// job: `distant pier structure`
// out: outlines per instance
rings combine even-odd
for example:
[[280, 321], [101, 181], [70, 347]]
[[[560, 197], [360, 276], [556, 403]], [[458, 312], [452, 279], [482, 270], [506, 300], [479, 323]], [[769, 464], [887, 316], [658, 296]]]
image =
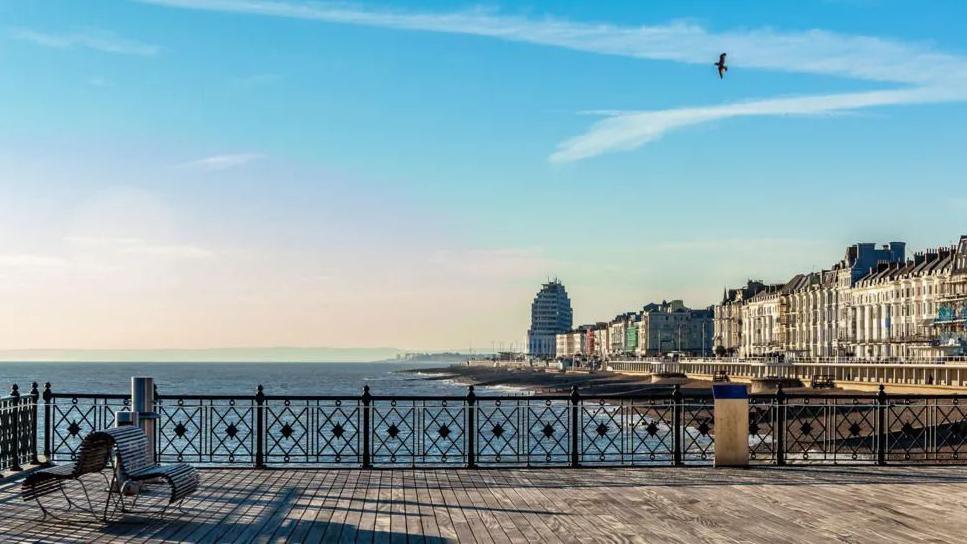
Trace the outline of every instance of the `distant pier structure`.
[[547, 358], [554, 358], [556, 354], [556, 335], [570, 330], [573, 325], [573, 314], [569, 297], [563, 284], [556, 278], [542, 285], [531, 305], [531, 325], [528, 331], [528, 352], [532, 357]]

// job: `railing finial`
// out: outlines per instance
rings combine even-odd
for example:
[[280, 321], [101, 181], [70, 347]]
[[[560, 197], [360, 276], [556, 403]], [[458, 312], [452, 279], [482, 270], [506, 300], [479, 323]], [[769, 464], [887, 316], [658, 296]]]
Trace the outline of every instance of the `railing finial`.
[[12, 385], [11, 389], [10, 396], [17, 397], [21, 396], [20, 395], [19, 391], [19, 387], [16, 383]]
[[43, 398], [47, 403], [52, 399], [53, 395], [51, 387], [52, 387], [50, 382], [46, 382], [44, 386]]

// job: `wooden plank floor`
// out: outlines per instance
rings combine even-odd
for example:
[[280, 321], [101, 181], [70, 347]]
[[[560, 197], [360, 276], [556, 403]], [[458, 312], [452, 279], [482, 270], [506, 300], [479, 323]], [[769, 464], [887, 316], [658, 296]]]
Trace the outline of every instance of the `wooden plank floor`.
[[[868, 542], [872, 543], [957, 542], [967, 535], [967, 467], [774, 467], [745, 470], [696, 468], [439, 470], [204, 470], [202, 488], [185, 506], [185, 513], [173, 512], [165, 522], [130, 515], [117, 523], [101, 524], [75, 512], [62, 521], [40, 521], [36, 506], [19, 501], [17, 480], [0, 484], [0, 542], [477, 542], [481, 543], [524, 542]], [[104, 501], [99, 489], [92, 498]]]

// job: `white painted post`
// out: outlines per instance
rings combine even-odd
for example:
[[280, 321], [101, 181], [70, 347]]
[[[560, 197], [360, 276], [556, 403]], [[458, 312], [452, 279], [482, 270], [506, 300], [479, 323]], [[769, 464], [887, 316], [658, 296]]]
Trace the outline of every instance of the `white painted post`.
[[743, 384], [713, 384], [715, 428], [715, 444], [714, 467], [747, 467], [749, 463], [749, 406], [747, 386]]

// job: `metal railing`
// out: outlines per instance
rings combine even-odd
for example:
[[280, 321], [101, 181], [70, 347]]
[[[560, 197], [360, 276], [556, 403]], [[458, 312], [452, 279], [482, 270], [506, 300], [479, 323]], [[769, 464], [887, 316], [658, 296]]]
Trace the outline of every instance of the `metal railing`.
[[[566, 395], [503, 396], [476, 395], [472, 387], [462, 396], [373, 396], [367, 386], [359, 396], [268, 395], [260, 386], [252, 395], [160, 395], [156, 397], [157, 428], [155, 450], [159, 462], [188, 462], [202, 466], [275, 467], [363, 467], [636, 466], [712, 464], [715, 452], [715, 405], [710, 393], [685, 391], [677, 387], [636, 395], [586, 396], [573, 389]], [[939, 464], [963, 462], [967, 455], [967, 406], [959, 395], [887, 395], [882, 388], [878, 393], [788, 394], [781, 389], [773, 394], [749, 396], [749, 445], [752, 464]], [[40, 444], [46, 461], [73, 461], [84, 435], [113, 425], [115, 412], [131, 408], [127, 395], [66, 393], [54, 392], [48, 383], [41, 396], [35, 386], [29, 395], [13, 394], [0, 400], [4, 409], [0, 424], [4, 469], [37, 462]], [[42, 424], [38, 424], [38, 398], [42, 398]]]
[[30, 392], [24, 395], [20, 393], [18, 385], [13, 385], [9, 396], [0, 397], [0, 471], [13, 470], [20, 470], [24, 465], [40, 463], [37, 457], [37, 403], [39, 395], [36, 382]]
[[[685, 396], [678, 390], [622, 397], [584, 397], [575, 390], [563, 395], [507, 396], [476, 395], [471, 386], [466, 396], [373, 396], [367, 386], [359, 397], [267, 395], [260, 386], [254, 395], [158, 395], [155, 411], [158, 415], [156, 452], [159, 462], [188, 462], [204, 465], [232, 465], [257, 467], [304, 466], [382, 467], [387, 466], [555, 466], [681, 464], [710, 464], [714, 453], [712, 398], [708, 395]], [[85, 434], [111, 425], [116, 412], [129, 409], [130, 401], [125, 395], [62, 393], [44, 390], [45, 457], [55, 462], [72, 461]]]

